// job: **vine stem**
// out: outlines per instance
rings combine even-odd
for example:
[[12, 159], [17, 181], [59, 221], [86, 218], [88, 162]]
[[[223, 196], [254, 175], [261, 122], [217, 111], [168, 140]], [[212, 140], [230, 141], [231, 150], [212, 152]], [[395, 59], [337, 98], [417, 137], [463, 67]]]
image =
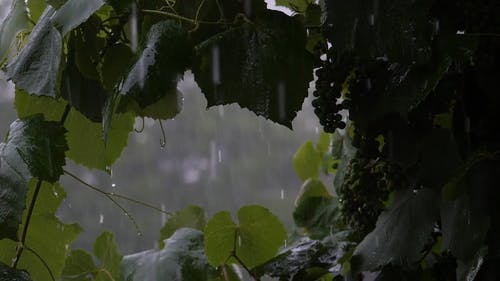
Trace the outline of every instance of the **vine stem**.
[[198, 21], [194, 19], [193, 19], [169, 12], [156, 10], [142, 9], [141, 12], [148, 14], [152, 14], [161, 15], [176, 19], [190, 23], [194, 25], [201, 24], [211, 24], [216, 25], [225, 24], [221, 22], [202, 21]]
[[28, 209], [27, 214], [26, 220], [23, 226], [21, 237], [21, 238], [17, 247], [16, 256], [13, 261], [12, 267], [15, 269], [17, 266], [23, 252], [26, 239], [29, 227], [30, 222], [34, 209], [37, 199], [38, 195], [42, 185], [42, 181], [38, 180], [36, 185], [35, 190]]
[[154, 210], [167, 215], [171, 216], [174, 215], [170, 212], [162, 210], [162, 209], [148, 203], [128, 197], [124, 195], [114, 193], [105, 191], [100, 188], [94, 186], [84, 181], [74, 174], [66, 170], [63, 170], [65, 174], [69, 176], [82, 184], [87, 187], [91, 189], [108, 197], [114, 197], [122, 199]]
[[254, 275], [254, 274], [239, 257], [238, 257], [236, 249], [237, 249], [237, 240], [239, 239], [238, 234], [238, 228], [237, 230], [236, 228], [234, 237], [233, 248], [231, 254], [226, 260], [224, 263], [226, 264], [231, 257], [233, 257], [248, 273], [254, 280], [259, 281], [261, 279]]

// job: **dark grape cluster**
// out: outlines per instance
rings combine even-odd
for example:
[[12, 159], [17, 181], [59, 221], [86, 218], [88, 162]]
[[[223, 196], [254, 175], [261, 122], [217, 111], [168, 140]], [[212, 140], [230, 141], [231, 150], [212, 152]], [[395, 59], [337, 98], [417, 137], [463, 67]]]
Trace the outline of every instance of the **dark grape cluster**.
[[403, 173], [396, 166], [379, 159], [375, 160], [362, 157], [355, 157], [349, 164], [342, 186], [338, 187], [336, 190], [340, 200], [340, 210], [345, 224], [350, 226], [358, 237], [363, 237], [373, 229], [379, 215], [384, 208], [384, 203], [391, 192], [404, 186], [404, 180]]
[[347, 57], [338, 57], [334, 59], [333, 50], [331, 47], [326, 54], [326, 59], [322, 60], [321, 67], [316, 70], [317, 79], [315, 84], [316, 88], [313, 94], [315, 98], [312, 102], [315, 113], [318, 117], [325, 132], [333, 133], [337, 129], [343, 129], [346, 127], [346, 123], [342, 119], [341, 110], [349, 108], [349, 101], [341, 101], [343, 85], [350, 71], [349, 66], [351, 65]]

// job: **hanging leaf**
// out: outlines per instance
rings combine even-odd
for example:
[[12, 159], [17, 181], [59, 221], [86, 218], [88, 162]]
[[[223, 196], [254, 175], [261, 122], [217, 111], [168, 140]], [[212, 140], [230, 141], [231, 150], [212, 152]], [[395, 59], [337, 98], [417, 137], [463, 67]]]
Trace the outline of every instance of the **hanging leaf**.
[[184, 29], [174, 21], [162, 21], [152, 26], [148, 33], [146, 46], [144, 48], [140, 57], [131, 70], [126, 78], [121, 91], [126, 98], [121, 100], [124, 103], [121, 108], [127, 108], [127, 103], [136, 103], [141, 109], [155, 103], [167, 95], [175, 95], [177, 83], [184, 73], [189, 63], [192, 51], [192, 46]]
[[[54, 215], [66, 195], [62, 187], [58, 184], [51, 185], [47, 183], [43, 183], [39, 192], [37, 202], [33, 211], [26, 239], [26, 247], [30, 247], [31, 251], [25, 249], [21, 258], [18, 264], [18, 268], [30, 270], [29, 271], [34, 280], [52, 280], [52, 279], [47, 269], [37, 256], [33, 252], [37, 253], [47, 264], [57, 281], [61, 274], [68, 251], [71, 244], [82, 230], [77, 224], [64, 224]], [[0, 240], [0, 261], [6, 263], [11, 263], [12, 258], [16, 256], [17, 243], [10, 240]], [[26, 202], [31, 202], [34, 193], [36, 181], [32, 180]]]
[[24, 91], [16, 87], [15, 96], [15, 108], [20, 119], [21, 118], [26, 118], [32, 115], [37, 114], [43, 114], [45, 120], [50, 121], [59, 121], [65, 109], [66, 104], [67, 103], [60, 99], [54, 99], [49, 97], [41, 96], [36, 96], [30, 95]]
[[8, 54], [14, 40], [19, 33], [29, 28], [29, 19], [27, 13], [27, 8], [26, 4], [24, 0], [14, 0], [9, 13], [3, 21], [0, 26], [0, 61], [2, 61]]
[[105, 54], [102, 60], [102, 65], [100, 73], [102, 83], [105, 89], [109, 91], [113, 91], [118, 84], [122, 80], [130, 66], [133, 65], [133, 61], [134, 55], [131, 49], [125, 44], [120, 43], [110, 47]]
[[[274, 256], [286, 238], [286, 231], [280, 221], [268, 209], [255, 205], [242, 207], [238, 212], [239, 225], [234, 223], [229, 212], [224, 211], [216, 214], [207, 224], [205, 231], [205, 248], [208, 259], [212, 266], [219, 266], [225, 264], [234, 253], [247, 267], [251, 268], [268, 260]], [[234, 258], [229, 261], [234, 262]]]
[[84, 1], [76, 0], [68, 0], [57, 12], [52, 19], [55, 25], [61, 32], [63, 36], [73, 29], [79, 25], [84, 22], [100, 8], [104, 4], [104, 0], [88, 0]]
[[313, 144], [311, 141], [307, 141], [302, 145], [296, 153], [293, 158], [293, 167], [297, 175], [304, 181], [310, 178], [314, 179], [318, 177], [322, 164], [322, 158], [320, 153], [315, 149]]
[[17, 120], [11, 124], [9, 135], [5, 145], [0, 152], [0, 156], [14, 169], [21, 166], [18, 161], [24, 162], [31, 176], [49, 182], [56, 182], [63, 173], [62, 168], [65, 164], [65, 152], [68, 148], [65, 138], [66, 130], [59, 123], [52, 121], [45, 121], [41, 113], [27, 118]]
[[411, 190], [405, 190], [397, 191], [392, 202], [387, 211], [384, 211], [378, 218], [375, 229], [369, 234], [364, 239], [357, 247], [354, 253], [352, 263], [354, 263], [353, 267], [362, 271], [370, 270], [374, 270], [389, 263], [406, 267], [413, 267], [420, 257], [425, 244], [429, 241], [431, 233], [439, 215], [439, 197], [432, 191], [428, 189], [422, 189], [415, 192]]
[[188, 207], [177, 212], [171, 217], [167, 221], [160, 231], [160, 244], [162, 249], [164, 245], [163, 240], [167, 239], [175, 233], [178, 229], [183, 228], [191, 228], [203, 231], [204, 227], [205, 227], [207, 218], [205, 212], [201, 207], [195, 206], [188, 206]]
[[271, 120], [290, 127], [293, 119], [301, 108], [303, 101], [306, 96], [309, 83], [312, 79], [312, 61], [306, 49], [306, 33], [300, 22], [280, 12], [268, 10], [260, 13], [254, 24], [246, 23], [239, 27], [233, 28], [204, 42], [197, 49], [199, 57], [194, 69], [196, 80], [208, 100], [208, 106], [235, 103]]
[[181, 228], [174, 233], [169, 239], [165, 240], [165, 247], [161, 250], [151, 250], [123, 257], [122, 267], [124, 280], [137, 281], [178, 280], [189, 280], [210, 281], [215, 279], [219, 274], [214, 268], [210, 266], [204, 253], [204, 248], [203, 233], [197, 230], [186, 228]]
[[23, 270], [18, 270], [10, 267], [5, 264], [0, 262], [0, 281], [32, 281], [30, 275], [27, 271]]
[[71, 110], [66, 121], [65, 126], [68, 130], [67, 139], [69, 150], [66, 156], [78, 163], [90, 168], [94, 168], [102, 170], [109, 170], [109, 168], [118, 158], [127, 144], [129, 133], [133, 130], [134, 118], [133, 113], [115, 114], [112, 117], [111, 127], [107, 130], [107, 139], [105, 143], [103, 136], [103, 129], [100, 123], [94, 123], [90, 121], [77, 111]]
[[57, 76], [61, 59], [62, 45], [62, 37], [59, 31], [53, 25], [51, 19], [55, 15], [55, 10], [50, 7], [45, 10], [40, 19], [32, 31], [30, 36], [25, 46], [14, 60], [7, 66], [7, 76], [13, 80], [17, 87], [22, 89], [31, 94], [44, 95], [54, 97], [56, 96]]

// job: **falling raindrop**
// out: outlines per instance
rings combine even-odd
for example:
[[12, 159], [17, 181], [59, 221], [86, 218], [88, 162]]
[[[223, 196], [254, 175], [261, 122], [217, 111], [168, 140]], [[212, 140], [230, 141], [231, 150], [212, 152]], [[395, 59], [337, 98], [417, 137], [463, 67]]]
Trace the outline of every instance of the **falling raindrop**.
[[137, 8], [134, 1], [131, 7], [130, 22], [131, 45], [131, 48], [134, 53], [137, 51], [138, 43], [138, 23]]
[[281, 200], [284, 200], [285, 196], [285, 192], [284, 189], [281, 189], [280, 196]]
[[105, 215], [101, 214], [99, 216], [99, 224], [103, 224], [104, 220], [104, 216]]
[[218, 46], [214, 46], [212, 49], [212, 83], [213, 81], [214, 85], [218, 85], [221, 84], [220, 73], [220, 50]]
[[[164, 225], [167, 221], [167, 214], [165, 213], [162, 213], [161, 216], [161, 225]], [[166, 207], [164, 203], [162, 203], [161, 206], [161, 210], [164, 212], [166, 211]]]
[[68, 251], [69, 249], [69, 244], [65, 244], [65, 250]]
[[241, 247], [242, 243], [242, 241], [241, 236], [238, 236], [238, 246]]
[[440, 27], [440, 21], [436, 19], [434, 22], [434, 31], [435, 35], [438, 34]]
[[319, 134], [319, 127], [316, 126], [315, 129], [315, 134]]
[[218, 112], [220, 117], [224, 117], [224, 112], [225, 114], [224, 110], [224, 106], [223, 105], [219, 105], [218, 108]]
[[222, 153], [220, 149], [218, 151], [218, 162], [221, 163], [222, 161]]
[[372, 27], [375, 23], [375, 15], [372, 13], [371, 15], [370, 13], [369, 20], [370, 25], [372, 25]]
[[143, 235], [144, 234], [140, 231], [138, 231], [137, 234], [137, 236], [142, 237]]
[[117, 184], [113, 183], [112, 182], [111, 187], [115, 188], [113, 187], [116, 187], [116, 185]]
[[366, 86], [367, 90], [371, 90], [372, 88], [372, 82], [370, 78], [367, 78], [366, 81]]
[[287, 240], [285, 238], [284, 245], [285, 249], [287, 246]]

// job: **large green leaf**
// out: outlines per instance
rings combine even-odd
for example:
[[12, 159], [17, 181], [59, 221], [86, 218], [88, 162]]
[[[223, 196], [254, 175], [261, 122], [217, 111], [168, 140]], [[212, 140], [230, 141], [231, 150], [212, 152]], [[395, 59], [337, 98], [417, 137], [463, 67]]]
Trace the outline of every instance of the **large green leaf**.
[[[17, 120], [11, 124], [8, 138], [0, 153], [1, 158], [14, 169], [22, 169], [22, 165], [19, 161], [24, 162], [31, 176], [49, 182], [56, 182], [63, 173], [62, 167], [65, 165], [65, 152], [68, 148], [65, 138], [66, 130], [59, 123], [52, 121], [45, 121], [43, 115], [37, 114], [30, 117]], [[17, 172], [23, 173], [21, 170]]]
[[72, 110], [68, 116], [65, 126], [68, 130], [67, 141], [70, 149], [67, 153], [68, 157], [77, 163], [84, 165], [90, 168], [95, 168], [103, 170], [107, 170], [118, 158], [124, 148], [127, 144], [129, 133], [133, 130], [134, 116], [132, 113], [114, 114], [112, 118], [111, 128], [109, 130], [106, 144], [103, 138], [102, 126], [98, 123], [93, 123], [86, 118], [78, 111]]
[[5, 264], [0, 262], [0, 281], [32, 281], [32, 280], [28, 272], [24, 270], [18, 270], [10, 267]]
[[45, 119], [49, 121], [56, 121], [60, 120], [62, 115], [65, 109], [66, 103], [63, 99], [55, 99], [48, 97], [42, 96], [38, 96], [30, 95], [24, 91], [16, 87], [15, 100], [15, 107], [19, 118], [25, 118], [35, 114], [43, 114]]
[[90, 274], [98, 272], [98, 268], [97, 268], [91, 255], [86, 252], [82, 250], [74, 250], [66, 259], [64, 268], [61, 275], [61, 281], [92, 281], [93, 276]]
[[62, 45], [62, 37], [59, 31], [54, 27], [51, 18], [55, 15], [55, 10], [49, 6], [44, 12], [39, 21], [32, 31], [27, 43], [16, 58], [11, 62], [7, 68], [7, 75], [13, 80], [17, 87], [22, 89], [31, 94], [45, 95], [53, 97], [56, 97], [57, 76], [61, 59]]
[[[47, 183], [43, 183], [39, 192], [27, 234], [25, 246], [32, 250], [24, 250], [18, 264], [18, 268], [23, 269], [28, 269], [34, 280], [53, 280], [45, 266], [33, 252], [34, 252], [44, 260], [57, 280], [61, 274], [68, 251], [70, 245], [82, 230], [77, 224], [64, 224], [55, 216], [55, 212], [66, 195], [61, 186], [57, 184], [52, 185]], [[2, 240], [0, 243], [0, 261], [9, 264], [16, 255], [17, 242], [9, 240]], [[33, 179], [26, 202], [31, 202], [35, 188], [35, 182]]]
[[21, 32], [29, 28], [29, 19], [27, 13], [27, 7], [25, 1], [21, 0], [15, 0], [12, 4], [11, 10], [0, 26], [0, 61], [2, 61], [7, 54], [9, 50], [12, 46], [12, 43], [17, 35]]
[[169, 239], [165, 240], [166, 247], [161, 250], [151, 250], [123, 257], [122, 268], [124, 280], [133, 281], [146, 281], [169, 280], [175, 281], [190, 280], [197, 280], [202, 281], [215, 279], [218, 275], [216, 270], [210, 266], [204, 253], [204, 248], [203, 233], [197, 230], [186, 228], [181, 228], [174, 233]]
[[307, 141], [302, 145], [296, 153], [293, 158], [293, 167], [297, 175], [304, 181], [309, 178], [318, 178], [319, 174], [322, 164], [322, 158], [320, 152], [315, 149], [313, 144], [311, 141]]
[[107, 281], [120, 280], [121, 270], [121, 262], [123, 257], [116, 246], [113, 234], [107, 232], [103, 232], [96, 240], [94, 246], [94, 253], [97, 258], [101, 261], [101, 266], [99, 266], [105, 270], [99, 270], [96, 276], [96, 281]]
[[247, 267], [251, 268], [268, 260], [274, 256], [287, 237], [284, 227], [278, 219], [268, 209], [255, 205], [242, 207], [238, 212], [239, 225], [234, 223], [229, 212], [224, 211], [217, 214], [208, 222], [205, 231], [205, 247], [207, 256], [210, 263], [214, 266], [221, 266], [229, 261], [234, 262], [234, 259], [228, 260], [234, 253]]
[[392, 202], [387, 211], [384, 211], [378, 218], [375, 229], [369, 234], [364, 239], [357, 247], [354, 253], [353, 262], [359, 270], [374, 270], [387, 264], [393, 264], [405, 267], [413, 267], [420, 257], [425, 244], [429, 241], [432, 230], [439, 216], [440, 203], [439, 198], [434, 191], [427, 189], [422, 189], [417, 191], [407, 190], [397, 191]]
[[197, 48], [199, 59], [194, 68], [196, 80], [208, 100], [208, 106], [235, 103], [269, 119], [288, 126], [301, 108], [304, 99], [307, 95], [308, 84], [312, 79], [312, 65], [311, 60], [306, 50], [306, 33], [299, 21], [280, 12], [274, 11], [266, 11], [259, 14], [253, 25], [246, 23], [239, 27], [233, 28], [208, 40]]
[[169, 219], [161, 229], [160, 232], [160, 244], [163, 249], [164, 242], [162, 241], [173, 235], [178, 229], [183, 228], [191, 228], [203, 231], [206, 224], [207, 218], [205, 212], [201, 207], [195, 206], [188, 206], [188, 207], [177, 212], [171, 217]]
[[109, 47], [102, 60], [102, 65], [100, 73], [103, 86], [109, 91], [115, 90], [114, 89], [121, 81], [125, 75], [130, 66], [133, 65], [133, 61], [134, 55], [131, 49], [127, 45], [120, 43]]
[[162, 21], [152, 26], [148, 33], [147, 43], [142, 52], [141, 56], [132, 68], [125, 81], [121, 90], [126, 98], [122, 100], [126, 109], [127, 103], [135, 103], [142, 108], [155, 103], [166, 95], [175, 95], [177, 83], [181, 78], [189, 63], [193, 48], [189, 41], [187, 33], [179, 24], [174, 21]]

